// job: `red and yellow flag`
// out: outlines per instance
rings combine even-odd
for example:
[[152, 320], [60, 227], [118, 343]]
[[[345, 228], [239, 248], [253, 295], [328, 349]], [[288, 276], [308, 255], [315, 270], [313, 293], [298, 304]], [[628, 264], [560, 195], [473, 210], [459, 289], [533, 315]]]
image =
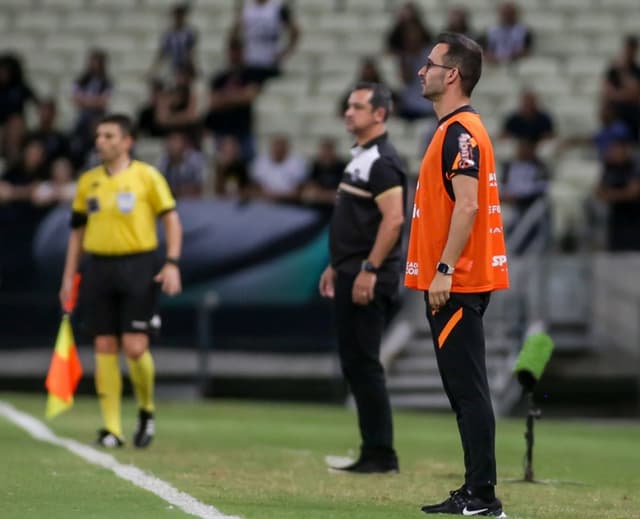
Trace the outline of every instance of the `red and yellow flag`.
[[45, 385], [48, 391], [48, 397], [46, 409], [46, 418], [52, 418], [73, 406], [73, 395], [82, 376], [82, 368], [76, 347], [70, 320], [69, 312], [73, 309], [77, 295], [77, 288], [79, 284], [79, 277], [74, 280], [74, 293], [70, 299], [65, 305], [65, 311], [59, 329]]

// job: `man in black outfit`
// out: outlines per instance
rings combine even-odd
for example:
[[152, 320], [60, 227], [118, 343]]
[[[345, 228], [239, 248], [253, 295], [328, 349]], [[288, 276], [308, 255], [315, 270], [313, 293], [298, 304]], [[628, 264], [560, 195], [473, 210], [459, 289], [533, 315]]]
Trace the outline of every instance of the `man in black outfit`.
[[384, 369], [379, 360], [381, 337], [398, 290], [401, 267], [401, 236], [405, 215], [406, 174], [397, 153], [387, 136], [385, 122], [392, 108], [391, 95], [387, 88], [377, 83], [358, 83], [351, 93], [345, 115], [346, 129], [356, 137], [356, 145], [351, 149], [352, 160], [347, 164], [338, 191], [330, 229], [330, 249], [331, 263], [322, 274], [319, 284], [320, 295], [334, 299], [337, 326], [339, 354], [343, 373], [355, 398], [362, 444], [359, 459], [350, 465], [336, 470], [354, 473], [382, 473], [398, 471], [398, 461], [393, 445], [392, 414], [385, 381]]

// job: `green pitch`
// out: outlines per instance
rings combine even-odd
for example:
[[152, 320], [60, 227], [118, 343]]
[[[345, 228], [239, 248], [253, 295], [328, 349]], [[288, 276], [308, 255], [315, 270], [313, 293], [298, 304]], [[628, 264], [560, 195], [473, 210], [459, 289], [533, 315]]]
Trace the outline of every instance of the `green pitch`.
[[[338, 407], [216, 401], [197, 402], [159, 402], [157, 417], [158, 441], [147, 451], [136, 451], [130, 446], [112, 452], [122, 464], [133, 464], [224, 513], [250, 519], [386, 519], [427, 517], [418, 510], [421, 503], [441, 500], [462, 482], [461, 450], [452, 414], [395, 413], [395, 426], [402, 473], [391, 476], [360, 476], [328, 473], [323, 459], [326, 454], [345, 455], [358, 444], [353, 411]], [[640, 518], [640, 423], [543, 420], [536, 423], [535, 478], [549, 481], [546, 485], [508, 482], [523, 478], [524, 420], [503, 420], [498, 422], [497, 449], [500, 483], [497, 490], [511, 519], [609, 519]], [[5, 519], [56, 518], [135, 519], [192, 517], [152, 494], [116, 477], [111, 471], [91, 465], [62, 448], [34, 440], [22, 430], [0, 416], [0, 517]], [[48, 424], [57, 435], [90, 443], [99, 424], [96, 400], [82, 397], [71, 411]], [[0, 393], [0, 399], [41, 419], [44, 412], [44, 397]], [[130, 439], [135, 411], [130, 404], [124, 407], [125, 429]]]

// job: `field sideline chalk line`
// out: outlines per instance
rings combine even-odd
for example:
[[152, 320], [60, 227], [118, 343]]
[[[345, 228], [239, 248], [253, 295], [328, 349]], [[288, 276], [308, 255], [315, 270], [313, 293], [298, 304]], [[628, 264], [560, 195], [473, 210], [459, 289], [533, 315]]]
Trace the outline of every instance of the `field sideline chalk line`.
[[58, 437], [41, 421], [28, 414], [21, 412], [6, 402], [0, 401], [0, 414], [29, 433], [35, 439], [65, 448], [90, 463], [113, 471], [118, 477], [131, 482], [135, 485], [151, 492], [167, 502], [194, 516], [204, 519], [241, 519], [236, 516], [225, 515], [212, 506], [205, 504], [188, 494], [177, 489], [168, 483], [153, 476], [132, 465], [122, 465], [113, 456], [71, 439]]

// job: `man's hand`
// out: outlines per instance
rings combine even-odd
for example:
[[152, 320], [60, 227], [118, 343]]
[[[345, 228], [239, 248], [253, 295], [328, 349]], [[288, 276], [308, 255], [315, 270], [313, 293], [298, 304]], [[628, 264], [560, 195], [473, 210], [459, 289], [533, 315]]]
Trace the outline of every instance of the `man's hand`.
[[165, 263], [160, 272], [154, 277], [154, 281], [161, 283], [162, 291], [166, 294], [172, 296], [181, 292], [181, 283], [180, 272], [178, 266], [171, 263]]
[[374, 290], [377, 279], [377, 275], [371, 272], [361, 271], [355, 279], [352, 289], [352, 299], [355, 304], [366, 305], [374, 298]]
[[330, 264], [323, 272], [320, 279], [319, 284], [319, 292], [322, 297], [330, 298], [334, 298], [335, 294], [335, 284], [336, 272]]
[[452, 276], [443, 274], [439, 272], [437, 272], [434, 277], [428, 290], [429, 300], [429, 305], [432, 311], [436, 312], [447, 303], [450, 297], [450, 293], [452, 285]]

